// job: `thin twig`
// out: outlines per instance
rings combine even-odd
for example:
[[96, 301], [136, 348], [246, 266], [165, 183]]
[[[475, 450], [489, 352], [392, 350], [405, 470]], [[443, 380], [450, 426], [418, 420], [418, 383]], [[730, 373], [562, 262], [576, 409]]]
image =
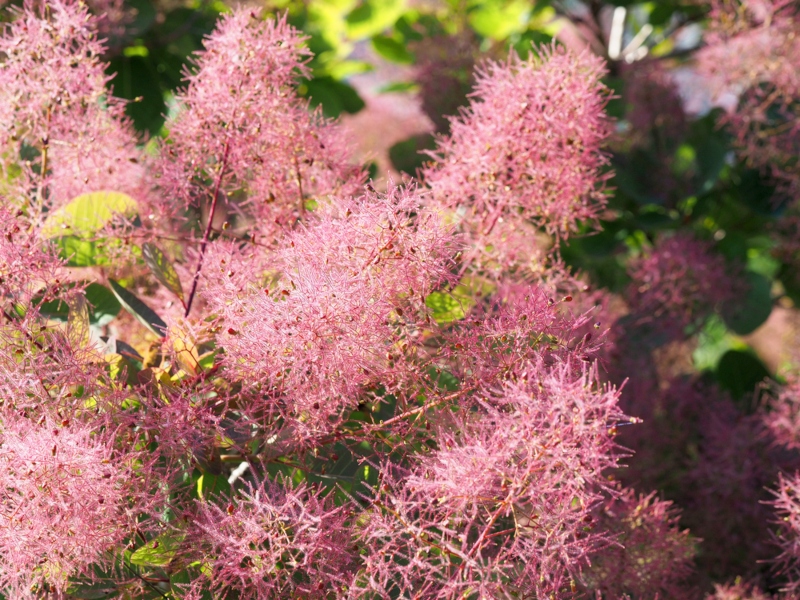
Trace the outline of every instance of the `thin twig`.
[[200, 247], [200, 251], [190, 293], [186, 304], [185, 317], [189, 315], [196, 292], [200, 274], [203, 264], [206, 249], [212, 229], [213, 222], [217, 206], [219, 194], [226, 167], [229, 154], [230, 144], [229, 138], [225, 143], [219, 174], [216, 183], [204, 235]]

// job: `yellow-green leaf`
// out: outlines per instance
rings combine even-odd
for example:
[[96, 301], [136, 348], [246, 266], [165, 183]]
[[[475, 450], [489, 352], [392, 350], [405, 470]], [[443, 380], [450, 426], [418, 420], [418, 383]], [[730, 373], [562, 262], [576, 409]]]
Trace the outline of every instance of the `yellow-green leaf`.
[[468, 298], [459, 298], [452, 294], [440, 292], [432, 292], [425, 300], [425, 304], [432, 312], [431, 316], [438, 324], [447, 324], [464, 318], [471, 305]]
[[113, 191], [99, 191], [80, 195], [64, 206], [58, 209], [48, 216], [43, 225], [41, 233], [43, 237], [48, 238], [70, 235], [86, 235], [99, 231], [117, 216], [128, 218], [134, 217], [138, 212], [138, 206], [135, 200], [127, 194]]
[[133, 565], [148, 567], [163, 567], [168, 565], [174, 558], [186, 534], [181, 533], [177, 534], [169, 532], [161, 535], [154, 539], [149, 541], [143, 546], [137, 549], [130, 557], [130, 561]]
[[177, 296], [182, 302], [184, 298], [181, 282], [174, 267], [166, 255], [154, 243], [147, 242], [142, 245], [142, 257], [149, 268], [158, 281]]

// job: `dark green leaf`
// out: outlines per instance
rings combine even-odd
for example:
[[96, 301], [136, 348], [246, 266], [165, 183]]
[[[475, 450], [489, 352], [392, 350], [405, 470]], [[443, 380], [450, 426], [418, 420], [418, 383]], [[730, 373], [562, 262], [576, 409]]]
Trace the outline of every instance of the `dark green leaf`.
[[197, 481], [197, 491], [198, 495], [201, 500], [210, 501], [213, 497], [223, 495], [221, 496], [230, 497], [232, 489], [227, 479], [224, 475], [216, 475], [208, 472], [204, 472]]
[[717, 379], [721, 387], [730, 392], [734, 399], [746, 399], [746, 395], [753, 393], [758, 385], [765, 379], [769, 377], [769, 373], [759, 359], [749, 352], [738, 350], [728, 350], [721, 358], [717, 367]]
[[[89, 312], [89, 321], [91, 325], [102, 326], [108, 324], [121, 311], [121, 305], [114, 295], [108, 288], [96, 283], [89, 283], [84, 290]], [[59, 299], [39, 304], [40, 312], [44, 317], [55, 320], [64, 321], [68, 319], [69, 308], [66, 302]], [[38, 303], [41, 299], [34, 298], [33, 303]]]
[[127, 290], [114, 280], [108, 279], [113, 292], [123, 307], [139, 321], [143, 325], [156, 335], [160, 337], [164, 337], [166, 333], [167, 325], [155, 312], [131, 292]]
[[372, 45], [375, 51], [381, 56], [389, 61], [401, 64], [410, 64], [414, 62], [414, 57], [408, 50], [405, 45], [387, 36], [379, 35], [372, 38]]
[[414, 175], [418, 169], [422, 167], [425, 161], [430, 159], [421, 152], [435, 148], [435, 138], [429, 134], [422, 134], [407, 139], [397, 143], [390, 147], [389, 152], [389, 157], [394, 167], [399, 171]]
[[773, 307], [771, 292], [772, 281], [762, 275], [748, 271], [747, 278], [749, 288], [747, 293], [735, 311], [730, 315], [726, 315], [725, 320], [729, 328], [737, 334], [744, 335], [751, 333], [765, 322], [770, 315]]
[[343, 112], [354, 114], [363, 109], [365, 105], [363, 101], [352, 87], [345, 83], [328, 76], [314, 78], [304, 83], [305, 95], [309, 97], [312, 106], [321, 105], [325, 115], [333, 118], [337, 117]]
[[86, 299], [89, 304], [90, 323], [93, 325], [102, 326], [107, 324], [117, 316], [121, 309], [121, 305], [114, 294], [106, 287], [96, 283], [91, 283], [85, 289], [85, 295]]

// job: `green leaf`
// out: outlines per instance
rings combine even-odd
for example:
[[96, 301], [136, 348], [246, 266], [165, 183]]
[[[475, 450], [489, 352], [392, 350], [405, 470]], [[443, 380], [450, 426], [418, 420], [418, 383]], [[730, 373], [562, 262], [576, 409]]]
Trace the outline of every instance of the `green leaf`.
[[304, 95], [309, 97], [312, 106], [321, 105], [325, 115], [332, 118], [338, 117], [343, 112], [353, 114], [358, 112], [364, 108], [365, 104], [356, 91], [350, 85], [327, 76], [320, 76], [305, 82], [301, 89], [305, 88]]
[[769, 377], [769, 373], [761, 361], [750, 352], [738, 350], [728, 350], [721, 358], [717, 367], [717, 379], [721, 387], [730, 392], [734, 399], [742, 399], [745, 395], [753, 392], [757, 385]]
[[101, 242], [88, 240], [82, 238], [74, 235], [68, 235], [55, 238], [54, 243], [60, 258], [66, 261], [67, 266], [74, 267], [101, 266], [111, 264]]
[[378, 94], [395, 93], [406, 93], [417, 92], [419, 89], [419, 85], [413, 81], [397, 81], [381, 86], [378, 90]]
[[717, 315], [712, 315], [704, 325], [697, 338], [697, 346], [692, 355], [695, 368], [699, 371], [716, 370], [722, 356], [729, 350], [747, 350], [747, 345], [729, 332], [722, 319]]
[[772, 310], [771, 281], [762, 275], [750, 271], [747, 275], [749, 287], [748, 292], [736, 311], [732, 315], [726, 316], [725, 321], [729, 328], [737, 334], [744, 335], [751, 333], [765, 322], [770, 315]]
[[183, 533], [177, 534], [169, 532], [161, 535], [154, 539], [149, 541], [143, 546], [134, 551], [130, 558], [131, 563], [138, 566], [149, 567], [165, 567], [173, 560], [185, 536]]
[[495, 0], [482, 3], [479, 8], [470, 13], [468, 18], [471, 26], [481, 36], [500, 41], [506, 39], [514, 33], [521, 33], [527, 28], [531, 13], [531, 3], [526, 0]]
[[182, 302], [184, 298], [181, 282], [174, 267], [165, 254], [153, 243], [147, 242], [142, 245], [142, 257], [149, 268], [158, 281], [177, 296]]
[[[89, 283], [84, 290], [85, 298], [89, 305], [89, 324], [97, 326], [107, 325], [121, 310], [121, 305], [109, 289], [97, 283]], [[40, 312], [45, 318], [61, 321], [67, 321], [69, 309], [67, 303], [62, 300], [55, 300], [41, 303], [39, 307]], [[42, 298], [34, 298], [34, 304], [40, 302]]]
[[726, 161], [728, 150], [727, 146], [721, 139], [705, 138], [697, 148], [696, 161], [697, 161], [700, 189], [703, 191], [709, 191], [718, 180]]
[[138, 212], [138, 205], [133, 198], [124, 193], [111, 191], [100, 191], [80, 195], [64, 206], [58, 209], [48, 216], [43, 225], [41, 235], [45, 238], [52, 238], [65, 235], [74, 235], [85, 236], [99, 231], [117, 216], [129, 218], [134, 217]]
[[347, 34], [350, 39], [357, 40], [373, 36], [393, 26], [406, 10], [406, 0], [372, 0], [361, 3], [347, 15], [346, 20]]
[[230, 497], [232, 489], [225, 476], [204, 472], [197, 481], [197, 492], [200, 500], [210, 501], [213, 497], [222, 495]]
[[389, 148], [389, 157], [394, 167], [399, 171], [413, 175], [430, 158], [422, 151], [435, 149], [436, 143], [434, 136], [428, 133], [413, 136], [407, 139], [396, 143]]
[[460, 383], [457, 378], [447, 371], [430, 367], [428, 371], [429, 376], [436, 387], [445, 391], [457, 391], [460, 387]]
[[464, 318], [467, 312], [470, 308], [469, 301], [465, 298], [457, 298], [453, 294], [440, 292], [432, 292], [425, 300], [426, 306], [432, 310], [431, 316], [438, 324], [447, 324]]
[[412, 64], [414, 61], [414, 57], [403, 44], [387, 36], [379, 35], [373, 37], [371, 41], [374, 49], [379, 55], [389, 61], [401, 64]]
[[85, 297], [90, 306], [89, 310], [90, 318], [90, 324], [98, 326], [104, 326], [114, 319], [118, 314], [122, 307], [114, 294], [106, 287], [96, 283], [91, 283], [85, 289]]
[[109, 279], [112, 291], [123, 307], [139, 321], [143, 325], [157, 336], [164, 337], [166, 333], [167, 327], [166, 323], [149, 307], [131, 292], [127, 290], [114, 280]]

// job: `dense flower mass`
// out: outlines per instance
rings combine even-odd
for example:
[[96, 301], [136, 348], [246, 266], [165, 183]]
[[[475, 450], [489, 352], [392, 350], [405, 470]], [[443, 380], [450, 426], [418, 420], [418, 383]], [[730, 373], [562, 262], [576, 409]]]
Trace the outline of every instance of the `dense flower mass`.
[[796, 193], [800, 185], [800, 174], [796, 157], [800, 146], [800, 127], [798, 123], [798, 101], [800, 97], [800, 77], [795, 66], [800, 58], [800, 10], [794, 2], [779, 0], [718, 1], [713, 3], [711, 32], [708, 45], [698, 57], [701, 70], [716, 81], [720, 92], [736, 93], [739, 97], [738, 106], [726, 119], [745, 156], [755, 165], [770, 172]]
[[694, 543], [687, 530], [680, 531], [679, 513], [671, 502], [657, 499], [655, 493], [643, 496], [628, 488], [597, 509], [595, 514], [596, 522], [594, 526], [610, 532], [611, 542], [592, 557], [591, 565], [582, 576], [590, 589], [598, 589], [610, 597], [622, 597], [627, 593], [637, 597], [659, 597], [677, 598], [688, 593], [685, 581], [692, 572], [692, 560], [695, 553]]
[[176, 98], [182, 109], [174, 120], [167, 123], [171, 134], [164, 144], [158, 167], [161, 187], [170, 193], [167, 210], [177, 212], [188, 206], [201, 205], [231, 196], [238, 200], [236, 207], [254, 219], [255, 229], [270, 237], [278, 226], [288, 226], [305, 211], [307, 201], [334, 192], [349, 193], [361, 179], [359, 170], [350, 165], [342, 133], [298, 98], [293, 85], [300, 76], [309, 74], [306, 64], [309, 54], [298, 31], [287, 24], [285, 19], [265, 20], [251, 10], [238, 10], [224, 17], [215, 31], [205, 42], [205, 49], [195, 59], [195, 71], [186, 77], [188, 85]]
[[779, 568], [788, 575], [790, 582], [786, 590], [796, 595], [800, 581], [798, 570], [800, 566], [800, 483], [796, 474], [792, 477], [780, 477], [777, 486], [773, 503], [779, 518], [778, 525], [777, 541], [782, 551], [777, 558]]
[[710, 313], [717, 307], [721, 307], [737, 295], [736, 280], [732, 278], [723, 256], [714, 253], [711, 244], [685, 236], [673, 236], [659, 241], [651, 250], [631, 265], [630, 276], [633, 281], [629, 293], [630, 302], [634, 311], [644, 319], [649, 319], [666, 317], [667, 325], [679, 332], [693, 321]]
[[[798, 11], [788, 0], [713, 1], [705, 14], [697, 2], [621, 3], [492, 3], [291, 3], [285, 16], [212, 2], [28, 0], [5, 13], [0, 47], [0, 597], [14, 599], [120, 598], [141, 600], [390, 599], [789, 599], [800, 594], [800, 433], [795, 348], [775, 350], [774, 327], [800, 324], [794, 217], [774, 200], [776, 175], [784, 198], [796, 180]], [[354, 39], [386, 58], [414, 65], [422, 104], [441, 136], [417, 177], [379, 178], [351, 152], [343, 125], [322, 116], [357, 109], [362, 82], [347, 77], [370, 66], [350, 59]], [[687, 110], [680, 70], [692, 66], [740, 99], [736, 111], [698, 116]], [[568, 21], [583, 41], [578, 53], [556, 43], [530, 47]], [[508, 41], [526, 52], [468, 70], [484, 48], [499, 57]], [[778, 246], [764, 231], [775, 223], [784, 241]], [[467, 101], [456, 117], [440, 111]], [[752, 165], [736, 159], [736, 142]]]
[[601, 168], [606, 161], [599, 148], [610, 130], [604, 111], [604, 88], [600, 80], [603, 73], [602, 62], [587, 54], [576, 56], [556, 48], [542, 51], [543, 56], [522, 60], [512, 54], [507, 63], [489, 63], [478, 72], [473, 99], [461, 116], [451, 119], [449, 136], [441, 140], [435, 156], [439, 161], [424, 171], [424, 176], [438, 202], [466, 221], [466, 228], [480, 238], [489, 235], [498, 223], [507, 220], [523, 222], [531, 220], [549, 233], [564, 236], [575, 231], [579, 221], [595, 218], [603, 205]]
[[415, 377], [414, 368], [406, 359], [421, 341], [419, 327], [425, 324], [427, 309], [423, 301], [430, 292], [447, 281], [452, 241], [439, 217], [421, 207], [418, 191], [392, 187], [384, 196], [370, 193], [359, 199], [342, 201], [337, 208], [323, 209], [317, 218], [288, 237], [267, 266], [272, 270], [254, 281], [250, 272], [243, 290], [234, 272], [247, 267], [218, 260], [217, 283], [210, 282], [209, 303], [223, 314], [219, 339], [226, 352], [225, 363], [231, 374], [261, 388], [261, 392], [283, 406], [283, 415], [302, 421], [304, 430], [326, 430], [345, 410], [359, 403], [359, 390], [369, 383], [395, 389], [406, 377]]
[[83, 5], [65, 0], [45, 3], [27, 2], [0, 38], [0, 51], [6, 57], [0, 66], [0, 118], [3, 124], [0, 139], [4, 185], [7, 201], [17, 206], [30, 206], [30, 212], [40, 213], [44, 208], [61, 206], [82, 192], [114, 189], [141, 196], [145, 193], [144, 173], [134, 134], [124, 117], [122, 102], [110, 95], [106, 86], [108, 79], [102, 58], [105, 48], [96, 33], [96, 20]]
[[590, 530], [591, 512], [600, 496], [603, 470], [616, 465], [612, 428], [622, 416], [616, 409], [617, 391], [600, 387], [594, 369], [575, 369], [566, 365], [551, 369], [542, 363], [528, 363], [519, 383], [508, 383], [476, 400], [474, 410], [452, 415], [442, 415], [436, 438], [437, 449], [419, 459], [414, 467], [387, 477], [385, 486], [375, 490], [374, 509], [359, 536], [368, 549], [364, 577], [356, 584], [367, 593], [411, 595], [418, 592], [425, 597], [459, 598], [470, 591], [491, 598], [508, 591], [538, 595], [557, 594], [569, 589], [591, 550], [603, 540], [603, 532]]
[[14, 417], [5, 413], [0, 437], [0, 522], [0, 585], [21, 594], [32, 587], [48, 585], [61, 589], [70, 577], [89, 573], [92, 564], [110, 562], [120, 542], [129, 534], [136, 523], [126, 496], [135, 473], [135, 455], [119, 456], [113, 447], [113, 437], [104, 439], [84, 426], [66, 419], [59, 423], [46, 418], [37, 424], [25, 417]]
[[189, 557], [196, 559], [198, 550], [208, 569], [206, 581], [200, 580], [194, 588], [206, 587], [226, 593], [235, 589], [241, 599], [254, 599], [302, 596], [308, 598], [328, 598], [330, 594], [346, 590], [353, 561], [347, 513], [344, 508], [333, 506], [332, 502], [300, 486], [294, 489], [280, 483], [263, 482], [249, 487], [231, 500], [227, 507], [208, 503], [199, 503], [189, 536], [192, 552]]

